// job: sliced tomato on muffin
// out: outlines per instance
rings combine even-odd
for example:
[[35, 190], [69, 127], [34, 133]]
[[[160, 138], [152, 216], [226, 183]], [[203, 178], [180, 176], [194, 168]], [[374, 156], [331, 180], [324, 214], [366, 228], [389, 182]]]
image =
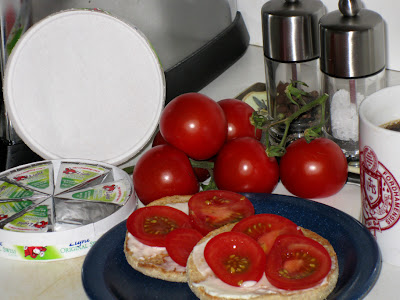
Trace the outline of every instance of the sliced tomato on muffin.
[[254, 208], [250, 200], [249, 200], [244, 196], [235, 192], [220, 190], [211, 190], [197, 193], [190, 198], [189, 203], [189, 214], [193, 227], [205, 235], [211, 231], [230, 223], [234, 223], [254, 214]]
[[179, 228], [170, 232], [166, 237], [165, 243], [167, 252], [172, 259], [177, 263], [182, 266], [186, 267], [187, 260], [194, 247], [204, 236], [198, 231], [194, 229], [190, 228]]
[[283, 234], [303, 235], [301, 230], [297, 224], [286, 218], [275, 214], [258, 214], [249, 217], [242, 220], [233, 227], [232, 231], [241, 232], [251, 237], [259, 243], [263, 249], [266, 254], [268, 254], [277, 237]]
[[165, 247], [165, 241], [167, 234], [178, 228], [191, 228], [191, 223], [188, 215], [177, 209], [167, 206], [149, 206], [140, 208], [133, 212], [127, 219], [127, 230], [137, 239], [144, 244], [151, 246]]
[[204, 250], [204, 256], [207, 263], [219, 279], [228, 284], [234, 286], [241, 286], [246, 281], [259, 281], [261, 278], [264, 272], [266, 261], [266, 257], [261, 247], [256, 241], [244, 234], [239, 232], [225, 232], [213, 237], [207, 244]]
[[266, 276], [273, 285], [279, 288], [287, 290], [297, 290], [311, 288], [323, 280], [331, 270], [332, 263], [331, 258], [327, 250], [318, 242], [308, 237], [296, 235], [281, 235], [276, 240], [267, 258], [266, 269]]

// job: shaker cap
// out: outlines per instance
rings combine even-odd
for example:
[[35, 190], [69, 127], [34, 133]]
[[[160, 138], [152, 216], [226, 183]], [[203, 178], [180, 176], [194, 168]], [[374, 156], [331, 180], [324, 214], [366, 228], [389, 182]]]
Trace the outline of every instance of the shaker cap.
[[297, 62], [315, 59], [319, 57], [319, 37], [318, 24], [319, 20], [326, 12], [325, 8], [321, 1], [317, 0], [271, 0], [264, 4], [261, 11], [262, 19], [263, 39], [264, 55], [271, 59], [284, 62]]
[[382, 17], [377, 13], [373, 11], [361, 8], [361, 4], [360, 0], [339, 0], [339, 9], [327, 14], [320, 19], [320, 38], [321, 48], [320, 67], [321, 71], [330, 76], [342, 78], [356, 78], [370, 76], [381, 71], [385, 68], [385, 40], [384, 23]]

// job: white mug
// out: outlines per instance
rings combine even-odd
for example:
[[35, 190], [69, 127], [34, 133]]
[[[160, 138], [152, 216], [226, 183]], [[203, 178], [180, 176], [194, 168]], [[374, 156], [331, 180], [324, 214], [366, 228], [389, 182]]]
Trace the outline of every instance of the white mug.
[[360, 169], [360, 183], [361, 187], [363, 223], [376, 238], [382, 254], [383, 261], [400, 267], [400, 132], [383, 128], [381, 125], [400, 119], [400, 85], [383, 89], [367, 97], [361, 104], [359, 110], [359, 131]]

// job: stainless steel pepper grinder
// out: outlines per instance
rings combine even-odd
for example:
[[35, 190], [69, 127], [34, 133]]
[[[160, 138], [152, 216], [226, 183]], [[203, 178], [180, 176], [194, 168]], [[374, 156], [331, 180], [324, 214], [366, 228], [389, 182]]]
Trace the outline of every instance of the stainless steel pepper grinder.
[[322, 72], [322, 92], [329, 95], [327, 110], [329, 117], [325, 127], [325, 134], [341, 147], [349, 161], [357, 163], [359, 157], [358, 140], [358, 109], [361, 102], [365, 97], [386, 86], [385, 71], [385, 38], [384, 23], [382, 17], [376, 12], [362, 8], [360, 0], [340, 0], [338, 4], [339, 10], [328, 13], [320, 19], [320, 37], [321, 47], [320, 68]]
[[[320, 0], [271, 0], [264, 4], [261, 11], [262, 18], [263, 44], [265, 66], [268, 116], [272, 122], [289, 116], [299, 109], [299, 106], [291, 102], [285, 94], [286, 87], [291, 83], [304, 91], [309, 93], [313, 96], [302, 99], [307, 103], [318, 97], [321, 88], [320, 83], [319, 58], [320, 49], [318, 24], [319, 20], [327, 11]], [[317, 108], [309, 112], [302, 114], [295, 120], [291, 124], [287, 141], [289, 142], [302, 136], [305, 129], [317, 124], [320, 119], [320, 110]], [[269, 133], [271, 142], [276, 144], [280, 142], [284, 131], [284, 126], [273, 126]], [[299, 81], [306, 83], [309, 87], [295, 83]]]

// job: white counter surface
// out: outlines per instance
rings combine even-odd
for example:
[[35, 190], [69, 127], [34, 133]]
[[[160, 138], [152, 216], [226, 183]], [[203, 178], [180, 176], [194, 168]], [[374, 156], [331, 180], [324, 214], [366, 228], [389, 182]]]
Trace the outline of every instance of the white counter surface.
[[[87, 299], [81, 280], [81, 269], [84, 257], [57, 262], [37, 263], [16, 261], [0, 258], [0, 299]], [[256, 82], [265, 82], [263, 53], [261, 47], [250, 46], [244, 56], [224, 73], [202, 90], [200, 92], [205, 94], [217, 101], [226, 98], [234, 97]], [[400, 268], [383, 263], [380, 277], [371, 291], [364, 299], [370, 300], [375, 299], [398, 299], [398, 280], [400, 276]], [[361, 201], [359, 186], [348, 183], [338, 194], [318, 201], [342, 210], [357, 219], [360, 217]], [[392, 85], [400, 83], [400, 74], [396, 72], [388, 72], [388, 84]], [[280, 183], [273, 193], [290, 195]]]

